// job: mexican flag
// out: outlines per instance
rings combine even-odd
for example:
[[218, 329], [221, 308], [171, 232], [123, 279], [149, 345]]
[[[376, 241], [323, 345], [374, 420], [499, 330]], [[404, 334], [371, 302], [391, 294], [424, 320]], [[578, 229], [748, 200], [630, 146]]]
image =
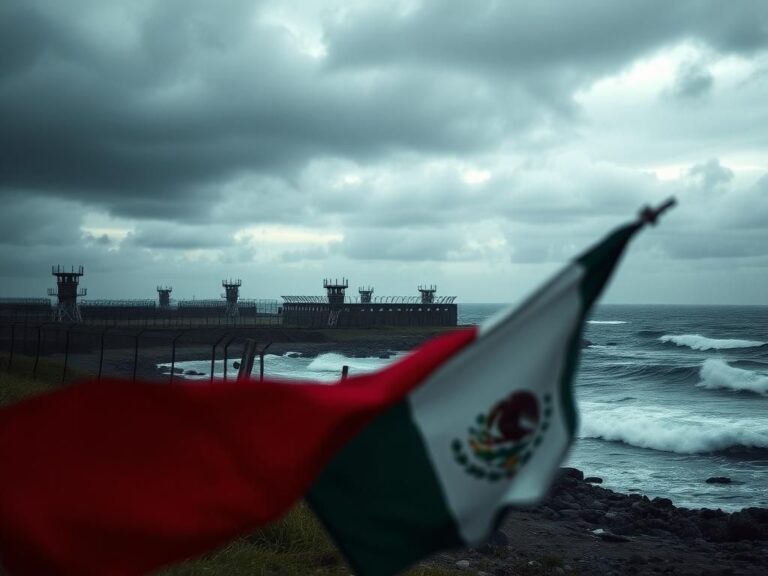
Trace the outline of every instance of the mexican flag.
[[13, 574], [136, 575], [203, 553], [276, 520], [305, 494], [358, 574], [368, 576], [392, 574], [439, 548], [479, 543], [491, 533], [508, 505], [534, 502], [545, 493], [573, 437], [577, 422], [571, 387], [579, 353], [583, 320], [604, 286], [630, 237], [644, 224], [642, 220], [619, 229], [567, 267], [522, 304], [478, 328], [461, 329], [439, 337], [382, 371], [327, 385], [248, 381], [235, 383], [87, 381], [0, 409], [0, 562]]
[[504, 312], [480, 327], [472, 341], [457, 354], [449, 358], [405, 398], [379, 416], [339, 452], [311, 488], [309, 502], [347, 558], [356, 574], [363, 576], [389, 576], [437, 550], [482, 543], [501, 522], [506, 507], [534, 503], [545, 495], [573, 438], [578, 421], [571, 388], [580, 352], [584, 319], [604, 287], [630, 238], [643, 224], [637, 223], [622, 227], [565, 268], [518, 307]]

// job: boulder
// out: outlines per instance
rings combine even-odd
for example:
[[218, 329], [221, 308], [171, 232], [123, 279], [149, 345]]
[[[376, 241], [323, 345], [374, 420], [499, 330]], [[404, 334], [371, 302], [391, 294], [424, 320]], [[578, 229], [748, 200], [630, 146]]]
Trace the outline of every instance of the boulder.
[[594, 476], [591, 476], [584, 478], [584, 482], [590, 483], [593, 484], [601, 484], [603, 483], [603, 479], [599, 477]]
[[746, 540], [764, 540], [768, 535], [764, 529], [752, 515], [746, 511], [739, 511], [730, 515], [727, 523], [728, 535], [728, 539], [733, 541]]
[[668, 509], [674, 507], [673, 503], [670, 499], [666, 498], [656, 497], [650, 502], [658, 508], [663, 508]]
[[711, 484], [730, 484], [732, 481], [729, 477], [719, 476], [715, 477], [711, 477], [707, 479], [706, 478], [706, 483]]
[[560, 478], [567, 478], [574, 479], [580, 481], [584, 481], [584, 475], [582, 471], [575, 468], [565, 467], [560, 469]]

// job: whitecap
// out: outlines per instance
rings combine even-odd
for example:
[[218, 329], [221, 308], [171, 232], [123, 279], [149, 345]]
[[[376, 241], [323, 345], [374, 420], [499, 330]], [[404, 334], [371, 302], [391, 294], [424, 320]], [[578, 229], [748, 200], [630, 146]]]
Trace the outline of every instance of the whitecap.
[[701, 381], [696, 385], [708, 389], [726, 389], [736, 391], [748, 391], [768, 395], [768, 376], [759, 373], [730, 366], [725, 361], [718, 359], [706, 359], [699, 372]]
[[659, 338], [660, 341], [666, 343], [672, 343], [678, 346], [685, 346], [695, 350], [703, 351], [717, 349], [729, 349], [759, 347], [767, 343], [758, 341], [737, 339], [716, 339], [710, 338], [697, 334], [685, 334], [683, 335], [664, 335]]
[[717, 419], [693, 415], [686, 411], [670, 409], [587, 402], [581, 402], [583, 415], [578, 437], [620, 442], [642, 448], [685, 454], [709, 453], [738, 448], [768, 448], [768, 432], [762, 424], [749, 419]]
[[344, 365], [347, 365], [352, 373], [364, 373], [374, 371], [392, 362], [395, 358], [384, 359], [371, 357], [355, 358], [348, 357], [342, 354], [330, 352], [319, 355], [307, 366], [307, 372], [331, 372], [340, 373]]
[[607, 325], [615, 325], [624, 324], [628, 323], [626, 321], [614, 320], [589, 320], [586, 322], [590, 324]]

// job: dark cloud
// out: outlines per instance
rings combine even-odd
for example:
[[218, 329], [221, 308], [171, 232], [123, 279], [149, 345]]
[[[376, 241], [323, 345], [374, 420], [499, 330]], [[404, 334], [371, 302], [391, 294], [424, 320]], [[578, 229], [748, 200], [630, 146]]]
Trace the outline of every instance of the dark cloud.
[[694, 165], [688, 170], [688, 177], [704, 190], [710, 191], [722, 186], [732, 181], [734, 176], [733, 171], [721, 164], [718, 159], [711, 159], [704, 163]]
[[400, 17], [392, 17], [391, 7], [380, 4], [365, 5], [357, 12], [329, 28], [331, 61], [340, 66], [396, 65], [406, 61], [425, 63], [431, 66], [456, 67], [515, 76], [545, 77], [555, 72], [564, 75], [567, 82], [578, 82], [612, 70], [621, 64], [659, 47], [688, 38], [696, 38], [724, 52], [748, 52], [764, 48], [768, 43], [765, 31], [768, 20], [768, 7], [758, 0], [747, 1], [737, 9], [725, 10], [716, 2], [683, 1], [671, 3], [661, 0], [639, 3], [618, 3], [601, 0], [553, 5], [548, 3], [506, 2], [467, 3], [460, 0], [424, 2]]
[[[501, 266], [562, 261], [614, 223], [680, 187], [684, 199], [707, 205], [707, 215], [685, 210], [685, 224], [655, 247], [657, 254], [680, 259], [757, 258], [768, 204], [765, 180], [750, 187], [735, 166], [760, 162], [768, 143], [762, 119], [768, 5], [757, 0], [730, 5], [697, 1], [626, 3], [591, 0], [576, 5], [508, 2], [321, 3], [234, 0], [223, 7], [201, 0], [124, 3], [5, 0], [0, 8], [0, 270], [5, 278], [46, 278], [49, 264], [86, 264], [88, 276], [102, 297], [181, 278], [191, 289], [208, 290], [204, 274], [251, 269], [263, 286], [284, 286], [294, 277], [309, 278], [326, 261], [379, 271], [382, 261], [431, 272], [474, 266], [493, 276]], [[659, 88], [646, 78], [626, 82], [637, 62], [662, 54], [678, 72]], [[661, 164], [678, 166], [682, 178], [668, 185], [652, 175]], [[703, 158], [737, 158], [731, 169], [718, 159], [691, 165]], [[278, 232], [274, 238], [248, 232], [264, 228]], [[680, 45], [694, 55], [680, 64]], [[724, 239], [712, 248], [702, 238]]]
[[695, 99], [703, 96], [711, 90], [714, 82], [713, 76], [705, 66], [698, 62], [694, 63], [686, 62], [678, 69], [674, 84], [672, 87], [672, 95], [681, 99]]

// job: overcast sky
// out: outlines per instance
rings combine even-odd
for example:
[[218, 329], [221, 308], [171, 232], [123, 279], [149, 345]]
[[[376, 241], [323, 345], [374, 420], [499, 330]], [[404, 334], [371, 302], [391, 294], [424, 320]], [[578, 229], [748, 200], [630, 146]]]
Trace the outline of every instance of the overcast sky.
[[510, 302], [518, 300], [570, 258], [648, 204], [675, 194], [680, 205], [634, 242], [603, 301], [617, 303], [689, 303], [768, 304], [768, 2], [670, 1], [620, 2], [403, 1], [337, 2], [206, 1], [2, 0], [0, 14], [0, 296], [42, 296], [52, 283], [51, 264], [84, 265], [89, 299], [154, 298], [156, 284], [172, 284], [174, 298], [219, 297], [221, 278], [241, 277], [243, 298], [269, 298], [298, 294], [322, 294], [322, 278], [348, 276], [351, 288], [371, 284], [379, 295], [416, 295], [418, 283], [436, 283], [440, 295], [457, 295], [459, 302]]

